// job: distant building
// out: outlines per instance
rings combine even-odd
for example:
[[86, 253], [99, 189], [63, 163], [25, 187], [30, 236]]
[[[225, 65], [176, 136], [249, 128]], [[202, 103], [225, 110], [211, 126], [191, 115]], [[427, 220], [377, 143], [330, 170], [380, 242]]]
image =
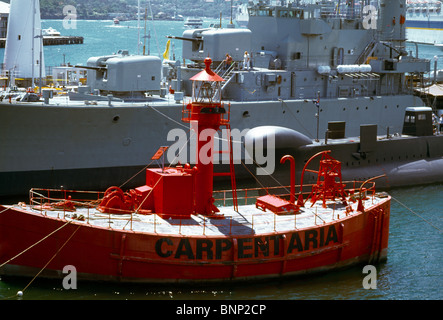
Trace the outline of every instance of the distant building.
[[8, 20], [10, 9], [10, 5], [11, 4], [0, 1], [0, 38], [6, 38], [7, 36], [7, 30]]

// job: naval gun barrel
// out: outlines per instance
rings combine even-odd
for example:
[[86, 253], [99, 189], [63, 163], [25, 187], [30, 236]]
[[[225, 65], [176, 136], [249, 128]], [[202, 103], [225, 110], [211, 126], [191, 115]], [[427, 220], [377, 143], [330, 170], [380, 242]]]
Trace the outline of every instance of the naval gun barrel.
[[199, 39], [189, 38], [174, 36], [165, 36], [170, 39], [174, 39], [188, 41], [192, 41], [192, 42], [196, 41], [200, 41]]
[[98, 67], [88, 66], [76, 65], [73, 67], [80, 68], [93, 70], [100, 71], [105, 71], [108, 69], [105, 67]]

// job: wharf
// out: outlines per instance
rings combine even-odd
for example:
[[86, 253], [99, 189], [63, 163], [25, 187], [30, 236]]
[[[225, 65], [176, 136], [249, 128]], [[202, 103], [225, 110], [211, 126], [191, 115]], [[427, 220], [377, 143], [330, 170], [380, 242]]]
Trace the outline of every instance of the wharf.
[[[45, 36], [47, 37], [43, 37], [43, 44], [46, 45], [60, 45], [79, 44], [83, 44], [84, 38], [80, 36]], [[0, 48], [5, 48], [6, 40], [6, 38], [0, 38]]]

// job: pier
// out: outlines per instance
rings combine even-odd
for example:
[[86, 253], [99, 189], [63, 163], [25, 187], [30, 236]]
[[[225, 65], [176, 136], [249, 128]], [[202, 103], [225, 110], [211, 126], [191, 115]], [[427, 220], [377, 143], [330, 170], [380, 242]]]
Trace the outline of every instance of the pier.
[[[83, 44], [84, 38], [80, 36], [45, 36], [47, 37], [43, 37], [43, 44], [46, 45], [62, 45], [79, 44]], [[6, 42], [6, 38], [0, 38], [0, 48], [5, 48]]]

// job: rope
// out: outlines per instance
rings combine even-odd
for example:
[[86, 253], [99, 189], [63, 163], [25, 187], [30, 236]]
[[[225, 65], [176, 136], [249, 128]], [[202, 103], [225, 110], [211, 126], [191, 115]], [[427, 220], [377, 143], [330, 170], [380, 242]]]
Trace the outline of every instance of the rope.
[[[158, 179], [157, 181], [148, 194], [144, 199], [140, 205], [136, 209], [135, 211], [137, 214], [144, 203], [148, 198], [149, 196], [160, 181], [162, 179]], [[180, 150], [179, 149], [178, 155], [176, 155], [174, 159], [170, 162], [172, 163], [176, 160], [180, 153], [187, 145], [191, 139], [194, 134], [195, 133], [191, 133], [189, 138]]]
[[8, 210], [10, 209], [8, 208], [7, 206], [4, 210], [0, 211], [0, 214], [7, 211]]
[[[82, 225], [78, 225], [77, 227], [67, 240], [64, 243], [51, 258], [45, 265], [32, 279], [25, 287], [22, 291], [18, 291], [16, 295], [5, 298], [6, 299], [8, 299], [23, 295], [23, 293], [32, 283], [44, 270], [58, 254], [71, 239], [79, 229]], [[44, 240], [46, 239], [56, 232], [63, 228], [75, 220], [71, 220], [66, 223], [43, 238], [29, 247], [18, 254], [12, 258], [0, 265], [0, 269], [2, 267], [11, 261], [15, 259]]]
[[[398, 200], [391, 195], [391, 198], [394, 200], [399, 204], [421, 219], [440, 232], [442, 232], [442, 230], [437, 227], [414, 211]], [[258, 183], [264, 188], [264, 187], [260, 181], [258, 179], [246, 166], [242, 161], [242, 164], [245, 168]], [[278, 180], [274, 178], [272, 174], [269, 174], [270, 177], [282, 187], [287, 190], [287, 188], [282, 185]], [[254, 160], [253, 160], [255, 164], [259, 167], [262, 167]], [[387, 176], [385, 175], [384, 175], [385, 177]]]
[[[281, 187], [285, 190], [289, 192], [285, 185], [284, 185], [273, 176], [272, 173], [270, 173], [266, 170], [259, 164], [254, 160], [256, 159], [251, 158], [253, 162], [256, 166], [260, 168], [264, 171], [267, 172], [269, 177], [273, 180]], [[246, 166], [242, 160], [242, 164], [245, 168], [251, 175], [261, 186], [262, 188], [266, 189], [266, 188], [258, 179]], [[244, 145], [241, 146], [243, 147], [245, 152], [247, 152]]]
[[155, 111], [166, 118], [175, 123], [179, 125], [188, 129], [188, 126], [184, 125], [183, 123], [179, 122], [163, 113], [159, 111], [153, 107], [149, 105], [146, 106], [148, 107]]
[[15, 259], [29, 250], [46, 239], [48, 238], [55, 233], [66, 226], [66, 225], [70, 224], [73, 220], [67, 222], [63, 225], [46, 236], [40, 240], [30, 246], [18, 254], [7, 261], [0, 265], [0, 268], [7, 264], [11, 261]]
[[[150, 108], [156, 112], [163, 116], [169, 120], [189, 130], [190, 130], [188, 126], [184, 125], [184, 124], [179, 122], [163, 113], [153, 107], [149, 105], [145, 105]], [[228, 142], [228, 139], [226, 139], [218, 137], [214, 137], [215, 140], [223, 141]], [[243, 142], [239, 141], [232, 140], [232, 143], [234, 143], [243, 144], [241, 143]], [[189, 139], [188, 140], [189, 142]]]
[[265, 188], [265, 187], [252, 172], [247, 167], [243, 161], [241, 161], [241, 163], [245, 169], [246, 169], [259, 185], [263, 188]]
[[142, 172], [146, 170], [152, 163], [155, 160], [152, 160], [149, 164], [144, 167], [139, 171], [123, 183], [119, 186], [121, 188], [126, 184], [133, 179]]
[[160, 47], [158, 41], [158, 37], [157, 35], [155, 26], [154, 21], [154, 16], [152, 10], [151, 1], [148, 0], [148, 3], [151, 16], [152, 20], [152, 24], [154, 31], [154, 37], [156, 42], [158, 54], [159, 57], [161, 57], [161, 52]]
[[22, 294], [31, 284], [41, 273], [58, 254], [71, 239], [79, 229], [81, 226], [82, 225], [78, 225], [77, 227], [71, 235], [65, 242], [57, 251], [45, 265], [38, 273], [28, 284], [22, 291]]
[[[186, 126], [179, 122], [163, 113], [159, 111], [153, 107], [149, 105], [145, 105], [166, 118], [171, 121], [189, 130], [191, 130]], [[150, 163], [140, 170], [135, 174], [119, 186], [120, 188], [126, 184], [138, 175], [145, 170], [152, 164], [154, 160], [153, 159]], [[185, 147], [186, 147], [191, 138], [191, 135], [190, 137], [184, 146], [179, 150], [179, 154], [183, 149]], [[175, 159], [174, 157], [174, 161], [177, 157], [177, 155]]]
[[435, 226], [427, 220], [411, 209], [397, 199], [392, 196], [390, 197], [406, 209], [408, 210], [415, 215], [420, 218], [431, 226], [437, 230], [438, 230], [441, 234], [442, 230]]
[[282, 110], [285, 105], [286, 107], [286, 108], [294, 119], [295, 119], [302, 128], [307, 132], [309, 136], [313, 136], [311, 132], [305, 127], [295, 115], [284, 100], [280, 99], [278, 100], [282, 102], [281, 103]]
[[[80, 201], [72, 200], [68, 200], [72, 203], [79, 206], [94, 207], [94, 202], [96, 202], [99, 200], [93, 200], [84, 202]], [[38, 192], [37, 192], [33, 189], [32, 188], [30, 192], [32, 193], [33, 197], [34, 195], [46, 200], [51, 201], [60, 201], [64, 199], [56, 198], [52, 198], [44, 195]], [[35, 208], [42, 205], [42, 203], [40, 203], [36, 202], [32, 197], [30, 205], [31, 204], [34, 204], [34, 208]]]

